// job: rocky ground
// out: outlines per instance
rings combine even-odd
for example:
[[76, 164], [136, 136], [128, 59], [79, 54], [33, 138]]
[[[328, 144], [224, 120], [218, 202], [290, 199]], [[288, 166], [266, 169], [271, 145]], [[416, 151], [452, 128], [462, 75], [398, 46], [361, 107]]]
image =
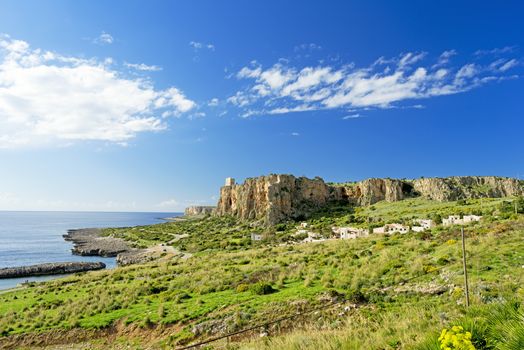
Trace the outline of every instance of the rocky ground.
[[5, 278], [10, 278], [25, 277], [46, 275], [65, 274], [103, 269], [107, 266], [101, 262], [59, 262], [57, 263], [47, 263], [34, 265], [0, 269], [0, 279]]
[[105, 237], [101, 236], [101, 229], [89, 228], [87, 229], [81, 229], [69, 230], [67, 234], [63, 236], [65, 240], [73, 242], [74, 246], [72, 250], [73, 254], [84, 256], [92, 256], [115, 257], [120, 253], [132, 251], [132, 248], [123, 239], [111, 237]]

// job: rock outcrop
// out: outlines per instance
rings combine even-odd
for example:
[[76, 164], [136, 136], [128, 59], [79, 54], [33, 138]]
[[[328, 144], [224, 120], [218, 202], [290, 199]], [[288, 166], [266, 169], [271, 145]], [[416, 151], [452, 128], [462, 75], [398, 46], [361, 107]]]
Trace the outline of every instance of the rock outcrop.
[[492, 176], [466, 176], [462, 177], [434, 178], [422, 178], [413, 180], [413, 187], [416, 192], [429, 199], [440, 201], [449, 201], [472, 198], [497, 198], [522, 195], [523, 191], [521, 183], [518, 179]]
[[222, 187], [219, 201], [216, 211], [216, 215], [231, 215], [244, 220], [260, 220], [268, 224], [274, 224], [290, 218], [297, 219], [323, 206], [335, 196], [336, 192], [320, 178], [310, 179], [303, 177], [295, 177], [291, 175], [271, 175], [245, 179], [244, 184], [235, 184]]
[[194, 216], [201, 215], [212, 214], [213, 212], [216, 208], [215, 206], [190, 206], [185, 209], [184, 215], [187, 216]]
[[103, 269], [107, 266], [102, 262], [59, 262], [55, 263], [48, 263], [17, 267], [7, 268], [0, 268], [0, 279], [26, 277], [46, 275], [67, 274]]
[[397, 201], [412, 197], [421, 196], [434, 200], [445, 201], [470, 198], [491, 197], [501, 197], [522, 195], [523, 191], [520, 181], [516, 179], [497, 177], [477, 177], [473, 176], [442, 178], [423, 178], [415, 180], [406, 180], [373, 178], [350, 184], [327, 184], [319, 177], [312, 179], [287, 175], [272, 175], [253, 178], [247, 178], [243, 184], [237, 184], [230, 182], [221, 188], [219, 202], [214, 213], [219, 216], [230, 215], [243, 220], [252, 220], [271, 225], [290, 219], [301, 219], [306, 217], [316, 210], [332, 202], [341, 202], [356, 205], [370, 205], [380, 201]]
[[68, 230], [67, 234], [63, 236], [65, 240], [73, 242], [74, 246], [71, 252], [76, 255], [87, 256], [115, 257], [120, 253], [126, 252], [132, 250], [132, 249], [125, 240], [118, 238], [101, 236], [102, 230], [94, 228], [92, 229], [78, 229]]

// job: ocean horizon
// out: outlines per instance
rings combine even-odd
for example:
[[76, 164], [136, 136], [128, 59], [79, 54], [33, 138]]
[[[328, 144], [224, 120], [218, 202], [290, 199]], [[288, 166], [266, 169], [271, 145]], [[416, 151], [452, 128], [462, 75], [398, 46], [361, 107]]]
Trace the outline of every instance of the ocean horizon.
[[[69, 229], [116, 227], [127, 227], [165, 222], [165, 218], [181, 215], [181, 213], [173, 212], [106, 212], [84, 211], [0, 211], [0, 268], [22, 266], [53, 262], [80, 261], [88, 262], [99, 261], [104, 262], [108, 268], [113, 268], [117, 265], [115, 258], [107, 258], [95, 256], [81, 256], [73, 255], [71, 251], [73, 244], [62, 239]], [[8, 279], [0, 279], [0, 290], [12, 288], [25, 281], [41, 281], [56, 278], [61, 276], [39, 276]]]

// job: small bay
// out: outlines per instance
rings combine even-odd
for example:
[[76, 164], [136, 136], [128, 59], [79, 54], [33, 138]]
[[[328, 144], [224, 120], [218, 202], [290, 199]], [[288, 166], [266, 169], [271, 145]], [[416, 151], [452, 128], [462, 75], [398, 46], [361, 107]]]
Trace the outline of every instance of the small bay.
[[[49, 212], [27, 211], [0, 211], [0, 268], [30, 265], [51, 262], [80, 261], [103, 261], [109, 269], [116, 266], [115, 258], [106, 258], [95, 256], [77, 256], [71, 254], [72, 243], [64, 240], [62, 236], [70, 229], [87, 228], [118, 227], [126, 227], [164, 222], [163, 218], [177, 216], [181, 213], [126, 212]], [[57, 276], [40, 276], [42, 277], [8, 279], [0, 280], [0, 290], [14, 287], [19, 283], [26, 281], [39, 281], [53, 278]]]

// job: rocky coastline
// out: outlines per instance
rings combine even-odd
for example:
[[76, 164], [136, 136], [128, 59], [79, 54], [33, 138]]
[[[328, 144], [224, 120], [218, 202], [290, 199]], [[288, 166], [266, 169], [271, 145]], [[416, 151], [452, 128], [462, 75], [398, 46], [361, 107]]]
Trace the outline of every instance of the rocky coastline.
[[104, 269], [107, 266], [102, 262], [58, 262], [54, 263], [47, 263], [25, 266], [6, 268], [0, 268], [0, 279], [27, 277], [48, 275], [69, 274], [73, 273]]
[[74, 246], [71, 252], [75, 255], [88, 256], [116, 257], [118, 254], [131, 251], [132, 249], [124, 239], [109, 237], [104, 237], [101, 235], [102, 231], [101, 229], [93, 228], [88, 228], [84, 229], [69, 229], [67, 234], [63, 235], [64, 239], [73, 243]]
[[73, 243], [72, 253], [75, 255], [86, 256], [116, 257], [117, 266], [123, 266], [132, 264], [143, 263], [153, 260], [164, 250], [157, 251], [153, 248], [145, 249], [139, 249], [131, 247], [125, 240], [119, 238], [102, 236], [102, 230], [97, 228], [87, 228], [83, 229], [69, 229], [67, 234], [63, 236], [65, 240]]

